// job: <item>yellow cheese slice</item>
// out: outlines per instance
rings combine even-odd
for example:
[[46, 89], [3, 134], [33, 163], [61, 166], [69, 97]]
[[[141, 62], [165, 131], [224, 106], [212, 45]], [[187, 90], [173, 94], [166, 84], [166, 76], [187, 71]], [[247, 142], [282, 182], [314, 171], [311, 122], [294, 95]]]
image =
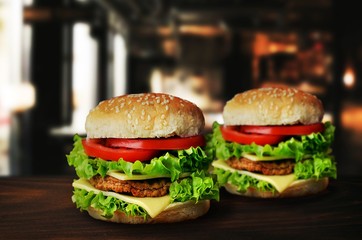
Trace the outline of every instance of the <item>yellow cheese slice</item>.
[[84, 179], [80, 178], [82, 179], [75, 180], [72, 185], [72, 186], [76, 188], [83, 189], [89, 192], [91, 191], [97, 194], [101, 192], [104, 194], [102, 195], [114, 197], [121, 200], [138, 205], [145, 209], [149, 215], [153, 218], [163, 211], [165, 209], [170, 205], [170, 196], [168, 195], [161, 197], [151, 197], [141, 198], [130, 196], [125, 195], [113, 192], [102, 191], [95, 188], [90, 184], [88, 180]]
[[[242, 155], [242, 157], [246, 158], [253, 161], [269, 161], [280, 160], [289, 159], [293, 159], [292, 157], [288, 156], [260, 156], [260, 157], [254, 154], [250, 154], [250, 153], [243, 152]], [[307, 159], [313, 157], [310, 155], [307, 155], [303, 156], [303, 159]], [[330, 147], [327, 151], [327, 155], [328, 154], [332, 152], [332, 150]]]
[[250, 176], [259, 180], [262, 180], [267, 182], [273, 185], [277, 190], [277, 191], [281, 193], [293, 183], [295, 179], [295, 175], [293, 174], [279, 176], [273, 175], [271, 176], [254, 173], [248, 171], [240, 170], [235, 169], [229, 166], [225, 161], [221, 160], [217, 160], [212, 163], [212, 167], [218, 168], [232, 172], [237, 172], [240, 174], [242, 174]]
[[253, 161], [271, 161], [278, 160], [291, 159], [291, 157], [281, 156], [276, 156], [278, 157], [272, 156], [263, 156], [259, 157], [255, 155], [247, 153], [243, 152], [245, 153], [242, 153], [242, 157], [246, 158]]
[[[108, 174], [107, 175], [111, 176], [120, 180], [144, 180], [158, 178], [171, 178], [171, 176], [169, 175], [152, 175], [154, 176], [146, 175], [136, 175], [128, 176], [127, 174], [117, 171], [110, 171], [106, 173]], [[191, 175], [190, 173], [184, 173], [180, 175], [180, 179], [181, 178], [187, 177]]]

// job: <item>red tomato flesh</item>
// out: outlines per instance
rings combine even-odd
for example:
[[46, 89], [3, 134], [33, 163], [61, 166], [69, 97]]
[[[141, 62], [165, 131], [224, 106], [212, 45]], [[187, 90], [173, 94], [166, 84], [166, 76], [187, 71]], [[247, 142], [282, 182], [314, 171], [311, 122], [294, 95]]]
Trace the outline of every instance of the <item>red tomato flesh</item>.
[[285, 137], [280, 135], [274, 135], [254, 134], [244, 133], [240, 131], [238, 131], [238, 126], [221, 126], [221, 132], [224, 139], [228, 141], [236, 142], [242, 144], [250, 144], [254, 142], [255, 144], [260, 145], [264, 145], [269, 144], [271, 145], [276, 144], [282, 141]]
[[98, 157], [102, 159], [107, 160], [117, 161], [121, 158], [126, 161], [130, 162], [134, 162], [138, 160], [141, 161], [148, 161], [160, 154], [158, 150], [139, 149], [123, 148], [113, 148], [102, 145], [102, 139], [83, 139], [82, 142], [85, 152], [89, 156], [94, 157]]
[[139, 149], [146, 149], [169, 150], [174, 150], [187, 149], [191, 147], [205, 146], [205, 138], [201, 135], [196, 135], [198, 136], [186, 137], [183, 138], [179, 137], [162, 138], [146, 139], [131, 139], [113, 138], [105, 139], [106, 143], [104, 144], [109, 147], [121, 147]]
[[304, 125], [297, 125], [275, 126], [254, 126], [248, 125], [240, 126], [240, 131], [242, 132], [256, 134], [277, 135], [289, 136], [294, 135], [307, 135], [313, 133], [320, 132], [324, 131], [324, 124], [322, 123], [314, 123], [316, 124]]

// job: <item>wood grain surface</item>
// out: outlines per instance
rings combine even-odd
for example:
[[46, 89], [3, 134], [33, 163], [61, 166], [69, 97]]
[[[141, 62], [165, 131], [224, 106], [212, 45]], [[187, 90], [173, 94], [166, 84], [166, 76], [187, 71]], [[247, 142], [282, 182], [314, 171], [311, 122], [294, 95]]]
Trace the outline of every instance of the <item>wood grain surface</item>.
[[337, 180], [332, 181], [327, 190], [319, 195], [294, 199], [254, 199], [231, 195], [222, 190], [220, 202], [213, 201], [210, 210], [205, 216], [195, 220], [172, 224], [140, 225], [128, 225], [102, 222], [89, 217], [87, 213], [79, 211], [71, 201], [72, 189], [71, 185], [72, 181], [72, 176], [57, 176], [53, 177], [20, 177], [0, 178], [0, 239], [145, 239], [286, 239], [362, 239], [362, 177], [341, 177]]

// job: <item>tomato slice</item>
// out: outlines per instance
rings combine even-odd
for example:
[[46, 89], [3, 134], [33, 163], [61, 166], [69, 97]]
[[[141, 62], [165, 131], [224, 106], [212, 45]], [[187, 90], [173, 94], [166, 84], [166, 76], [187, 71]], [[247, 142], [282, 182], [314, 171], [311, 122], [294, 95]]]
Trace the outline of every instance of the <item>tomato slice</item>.
[[316, 132], [320, 132], [324, 131], [324, 124], [322, 123], [314, 123], [316, 124], [304, 125], [298, 125], [276, 126], [250, 126], [252, 125], [244, 126], [240, 126], [240, 130], [241, 132], [257, 134], [278, 135], [288, 136], [293, 135], [307, 135]]
[[121, 148], [111, 148], [103, 145], [101, 139], [83, 139], [82, 142], [85, 152], [88, 156], [101, 158], [107, 160], [117, 161], [121, 158], [126, 161], [131, 162], [135, 162], [136, 160], [143, 161], [148, 161], [159, 154], [159, 150], [145, 150], [141, 149]]
[[164, 138], [146, 139], [131, 139], [113, 138], [105, 139], [106, 143], [104, 144], [109, 147], [122, 147], [140, 149], [147, 149], [168, 150], [172, 150], [187, 149], [191, 147], [204, 146], [206, 141], [202, 135], [196, 135], [198, 136], [186, 137], [183, 138], [179, 137]]
[[275, 135], [253, 134], [245, 133], [238, 131], [238, 126], [221, 126], [221, 132], [224, 139], [228, 141], [236, 142], [242, 144], [250, 144], [254, 142], [255, 144], [260, 145], [264, 145], [269, 144], [271, 145], [276, 144], [282, 141], [285, 137], [280, 135]]

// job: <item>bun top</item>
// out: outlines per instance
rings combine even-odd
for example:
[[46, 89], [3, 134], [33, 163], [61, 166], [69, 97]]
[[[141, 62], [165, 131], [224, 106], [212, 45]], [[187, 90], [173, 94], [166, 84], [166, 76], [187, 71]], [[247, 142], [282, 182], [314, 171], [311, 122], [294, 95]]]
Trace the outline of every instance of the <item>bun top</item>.
[[88, 114], [85, 125], [87, 137], [92, 138], [152, 138], [178, 136], [183, 137], [193, 136], [200, 134], [204, 127], [205, 123], [204, 117], [202, 111], [194, 104], [188, 101], [171, 95], [158, 93], [143, 93], [139, 94], [132, 94], [115, 97], [101, 102], [93, 109]]
[[281, 87], [274, 87], [272, 88], [265, 88], [253, 89], [236, 95], [224, 106], [223, 116], [225, 125], [285, 125], [302, 124], [306, 125], [320, 122], [322, 120], [324, 112], [321, 101], [315, 96], [293, 88]]

